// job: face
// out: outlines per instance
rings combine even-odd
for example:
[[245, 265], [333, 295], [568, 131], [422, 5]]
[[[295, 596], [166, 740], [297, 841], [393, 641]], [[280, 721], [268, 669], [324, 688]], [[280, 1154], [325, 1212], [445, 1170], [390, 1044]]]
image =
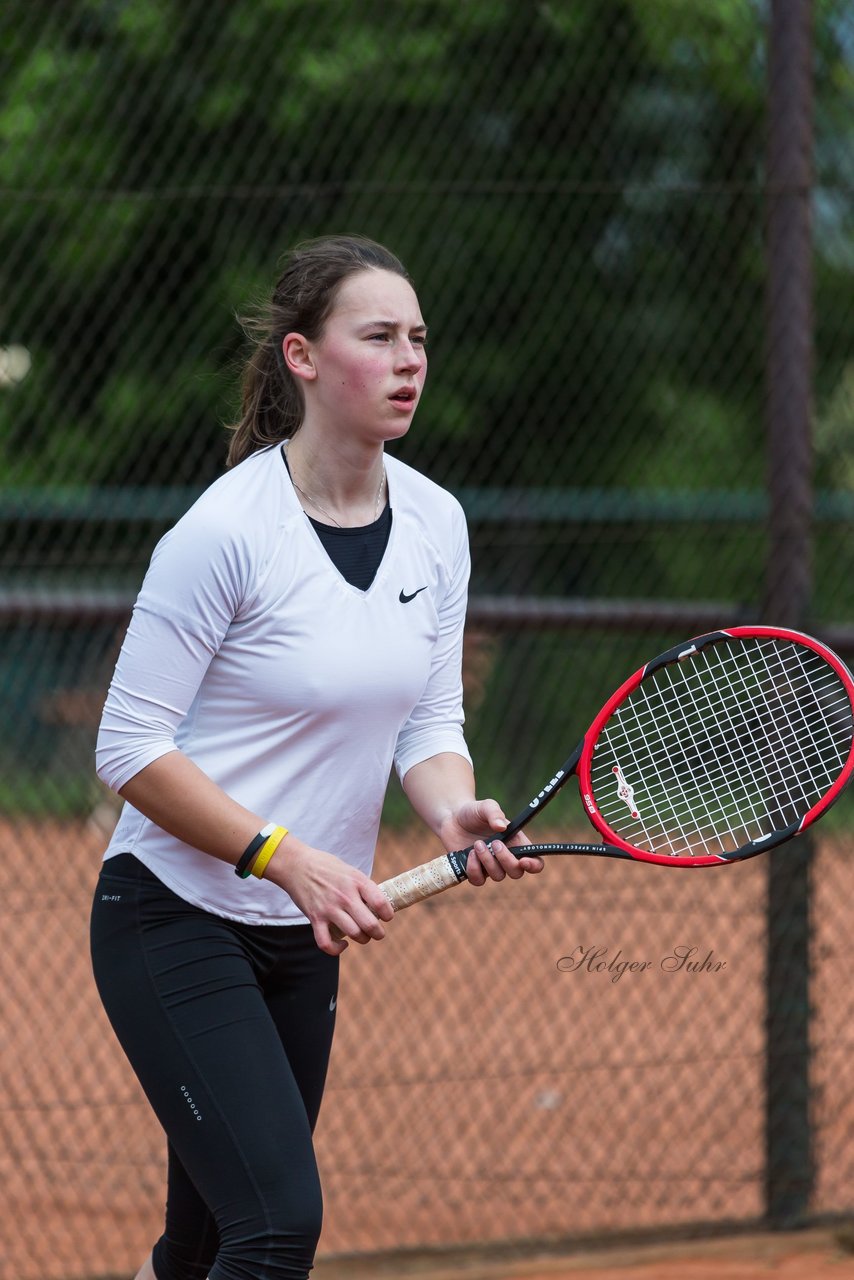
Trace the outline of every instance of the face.
[[[362, 436], [369, 444], [394, 439], [406, 434], [421, 395], [426, 375], [426, 329], [414, 290], [408, 282], [394, 273], [374, 269], [361, 271], [347, 278], [338, 289], [335, 303], [319, 339], [305, 343], [302, 368], [290, 367], [302, 380], [306, 409], [305, 425], [312, 421]], [[284, 342], [288, 357], [288, 339]]]

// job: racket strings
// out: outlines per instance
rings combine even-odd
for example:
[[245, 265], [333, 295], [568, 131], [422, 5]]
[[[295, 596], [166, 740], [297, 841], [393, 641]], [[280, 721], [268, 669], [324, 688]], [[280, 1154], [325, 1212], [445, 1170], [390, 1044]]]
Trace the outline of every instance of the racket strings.
[[[810, 721], [809, 702], [797, 701], [792, 671], [787, 669], [770, 681], [755, 678], [748, 668], [740, 667], [734, 674], [725, 670], [727, 693], [731, 685], [739, 699], [747, 697], [749, 706], [756, 712], [756, 697], [749, 684], [757, 684], [766, 706], [774, 706], [774, 717], [758, 716], [751, 722], [752, 737], [739, 736], [739, 720], [746, 720], [741, 702], [736, 716], [731, 715], [731, 698], [727, 706], [729, 720], [720, 722], [726, 736], [719, 742], [710, 744], [717, 748], [720, 774], [726, 771], [724, 765], [736, 765], [741, 786], [740, 794], [733, 786], [731, 810], [748, 819], [766, 816], [773, 818], [772, 828], [785, 825], [807, 809], [823, 788], [819, 785], [811, 792], [799, 782], [811, 765], [802, 748], [801, 730], [814, 742], [816, 737], [815, 727]], [[715, 672], [713, 657], [711, 677], [719, 694], [721, 688], [720, 673]], [[742, 837], [743, 828], [736, 830], [731, 824], [729, 834], [736, 842]], [[751, 752], [741, 751], [746, 741], [756, 749]], [[780, 769], [780, 761], [791, 766], [786, 773]], [[765, 655], [760, 654], [767, 672], [769, 668]], [[784, 800], [790, 801], [788, 812], [784, 812]], [[758, 799], [751, 804], [751, 792]], [[767, 695], [769, 685], [773, 690], [772, 696]], [[769, 793], [773, 803], [766, 803]], [[802, 714], [793, 716], [793, 710]]]
[[[799, 801], [814, 802], [832, 782], [845, 760], [850, 742], [850, 732], [844, 735], [845, 751], [839, 750], [840, 740], [824, 730], [831, 727], [828, 715], [829, 708], [822, 700], [822, 687], [830, 676], [838, 680], [833, 671], [825, 666], [816, 654], [813, 668], [806, 698], [799, 695], [805, 671], [791, 672], [791, 661], [786, 671], [792, 682], [784, 695], [778, 688], [777, 708], [779, 712], [772, 721], [764, 720], [759, 722], [772, 750], [776, 773], [789, 779], [790, 789], [784, 792], [787, 800], [797, 806]], [[769, 669], [769, 677], [773, 680], [773, 672]]]
[[[701, 804], [705, 819], [714, 823], [718, 812], [724, 820], [724, 829], [735, 847], [750, 830], [751, 823], [773, 815], [772, 828], [786, 825], [779, 800], [780, 789], [792, 801], [792, 781], [781, 780], [774, 762], [799, 754], [798, 740], [791, 714], [798, 705], [791, 690], [783, 697], [778, 686], [773, 689], [779, 713], [772, 721], [758, 716], [749, 726], [747, 710], [756, 711], [756, 690], [750, 687], [743, 668], [727, 671], [724, 682], [710, 663], [710, 675], [713, 689], [720, 702], [721, 713], [716, 735], [702, 744], [694, 737], [695, 746], [713, 750], [714, 767], [705, 767], [706, 788], [701, 799], [711, 794], [717, 807], [706, 803]], [[685, 685], [702, 729], [704, 716], [714, 709], [709, 698], [698, 700], [690, 680]], [[768, 694], [760, 680], [758, 689], [767, 704]], [[800, 799], [807, 798], [802, 787]], [[793, 782], [797, 788], [797, 773]]]
[[[762, 813], [759, 803], [745, 805], [745, 793], [750, 787], [757, 795], [771, 788], [780, 813], [785, 799], [794, 802], [795, 814], [804, 807], [798, 801], [812, 802], [813, 794], [799, 782], [802, 769], [815, 768], [816, 760], [809, 761], [802, 747], [802, 735], [815, 743], [817, 731], [808, 714], [792, 719], [792, 707], [800, 706], [802, 714], [809, 704], [797, 703], [794, 695], [797, 691], [790, 671], [783, 671], [784, 681], [777, 678], [772, 681], [773, 695], [770, 700], [765, 689], [769, 682], [759, 679], [758, 683], [766, 703], [772, 706], [775, 714], [770, 718], [766, 715], [754, 718], [752, 742], [756, 749], [752, 754], [732, 752], [730, 744], [742, 747], [745, 739], [738, 736], [738, 719], [745, 720], [743, 713], [721, 724], [727, 734], [727, 741], [713, 745], [734, 757], [729, 763], [736, 763], [743, 783], [742, 794], [734, 808], [746, 809], [748, 816]], [[745, 669], [741, 668], [733, 684], [739, 697], [745, 696]], [[781, 760], [790, 766], [786, 772], [779, 767]], [[715, 684], [720, 688], [719, 675], [713, 672]], [[784, 815], [786, 820], [793, 816], [791, 810]], [[821, 787], [815, 787], [816, 794], [820, 794]], [[723, 763], [728, 763], [724, 754]]]
[[815, 650], [788, 640], [754, 638], [709, 645], [687, 660], [661, 668], [645, 679], [614, 712], [599, 735], [590, 775], [597, 805], [612, 830], [631, 843], [651, 851], [692, 856], [734, 852], [745, 844], [798, 822], [832, 785], [849, 757], [854, 727], [848, 691], [835, 671]]
[[[673, 714], [672, 697], [664, 703], [667, 730], [665, 734], [666, 754], [648, 750], [650, 764], [654, 766], [654, 787], [650, 789], [656, 812], [669, 813], [669, 827], [678, 833], [680, 846], [690, 847], [695, 830], [713, 824], [718, 830], [723, 819], [732, 835], [732, 822], [728, 817], [728, 808], [734, 813], [745, 807], [745, 796], [732, 794], [722, 804], [722, 786], [725, 776], [720, 754], [713, 750], [710, 754], [705, 748], [715, 748], [704, 731], [703, 711], [696, 691], [686, 682], [685, 691], [689, 697], [681, 702], [682, 717], [678, 724]], [[689, 746], [694, 758], [691, 774], [692, 792], [685, 791], [684, 776], [680, 788], [673, 785], [679, 778], [679, 764]], [[630, 740], [627, 744], [633, 767], [640, 768], [642, 763]], [[649, 690], [643, 690], [648, 712], [655, 714], [659, 710], [650, 706]], [[668, 670], [664, 674], [670, 685], [668, 693], [673, 694], [672, 673]], [[722, 724], [719, 728], [734, 730], [731, 714], [728, 725]], [[652, 835], [649, 824], [644, 823], [646, 836]], [[708, 703], [707, 694], [703, 700]]]
[[[686, 681], [685, 688], [693, 703], [690, 707], [683, 703], [684, 721], [680, 727], [698, 747], [697, 733], [702, 734], [703, 744], [714, 751], [710, 762], [705, 761], [706, 781], [713, 785], [725, 780], [727, 766], [732, 764], [730, 744], [739, 744], [737, 733], [749, 728], [759, 749], [754, 757], [766, 782], [775, 782], [773, 769], [768, 767], [768, 761], [800, 757], [801, 774], [793, 774], [792, 783], [802, 800], [807, 797], [807, 790], [799, 784], [803, 772], [811, 773], [822, 791], [835, 777], [820, 755], [811, 760], [803, 749], [791, 712], [796, 709], [802, 713], [802, 727], [814, 746], [818, 746], [816, 727], [811, 720], [808, 706], [797, 702], [794, 688], [783, 691], [771, 681], [761, 682], [762, 696], [768, 700], [767, 689], [773, 686], [780, 713], [773, 721], [758, 719], [748, 726], [747, 707], [753, 707], [755, 699], [745, 702], [744, 671], [736, 671], [737, 681], [727, 672], [728, 679], [723, 683], [713, 668], [710, 673], [716, 700], [710, 700], [704, 688], [696, 682]], [[670, 761], [678, 744], [676, 733], [663, 733], [661, 741], [662, 754]], [[739, 762], [744, 774], [744, 792], [750, 781], [756, 782], [756, 771], [746, 755]], [[706, 728], [709, 713], [718, 715], [717, 734], [713, 736]], [[836, 678], [830, 668], [826, 668], [831, 684]], [[672, 681], [672, 671], [668, 669], [667, 674]], [[840, 699], [847, 707], [847, 698]]]

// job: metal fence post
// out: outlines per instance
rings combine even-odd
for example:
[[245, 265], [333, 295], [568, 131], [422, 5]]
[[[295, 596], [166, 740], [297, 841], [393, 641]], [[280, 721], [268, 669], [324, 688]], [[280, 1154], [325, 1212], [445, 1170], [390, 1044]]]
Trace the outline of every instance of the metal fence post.
[[[811, 589], [812, 469], [811, 460], [812, 358], [812, 268], [810, 207], [812, 191], [812, 0], [771, 0], [768, 54], [767, 254], [767, 323], [766, 400], [770, 510], [765, 609], [768, 620], [801, 629], [809, 616]], [[780, 1228], [794, 1226], [808, 1214], [814, 1178], [814, 1159], [810, 1117], [809, 1058], [810, 844], [804, 836], [768, 862], [765, 1166], [765, 1209], [770, 1226]]]

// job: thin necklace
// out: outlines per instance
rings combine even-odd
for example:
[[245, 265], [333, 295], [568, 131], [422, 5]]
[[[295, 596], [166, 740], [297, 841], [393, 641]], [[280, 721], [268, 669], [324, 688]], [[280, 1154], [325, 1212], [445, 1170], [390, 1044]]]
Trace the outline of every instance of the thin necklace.
[[[292, 483], [294, 487], [304, 500], [312, 505], [338, 528], [343, 528], [340, 522], [318, 503], [318, 501], [302, 489], [297, 483], [289, 466]], [[386, 478], [385, 468], [383, 467], [379, 488], [377, 494], [373, 520], [375, 521], [379, 518], [380, 503]], [[287, 445], [284, 450], [287, 456]]]

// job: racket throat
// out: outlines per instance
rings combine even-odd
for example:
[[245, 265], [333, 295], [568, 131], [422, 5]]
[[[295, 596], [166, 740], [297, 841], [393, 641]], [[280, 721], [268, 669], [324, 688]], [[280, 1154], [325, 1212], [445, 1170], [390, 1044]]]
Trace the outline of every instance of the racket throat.
[[516, 834], [540, 811], [546, 806], [563, 787], [569, 778], [575, 774], [583, 751], [586, 739], [582, 739], [576, 748], [550, 780], [529, 803], [527, 807], [511, 821], [500, 838], [505, 841], [510, 839]]

